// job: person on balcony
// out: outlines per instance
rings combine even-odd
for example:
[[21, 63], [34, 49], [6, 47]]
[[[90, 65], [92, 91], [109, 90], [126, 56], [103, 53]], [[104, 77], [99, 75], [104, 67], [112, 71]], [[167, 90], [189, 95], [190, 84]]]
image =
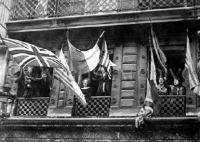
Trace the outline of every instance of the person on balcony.
[[186, 95], [186, 90], [185, 86], [182, 85], [181, 79], [179, 75], [181, 71], [181, 69], [179, 69], [178, 74], [176, 77], [172, 70], [171, 68], [170, 71], [174, 79], [174, 84], [169, 86], [171, 87], [171, 90], [170, 95]]
[[158, 88], [158, 94], [161, 95], [168, 95], [170, 90], [170, 87], [167, 85], [166, 80], [165, 78], [167, 77], [163, 77], [162, 74], [161, 70], [159, 70], [159, 76], [157, 90]]
[[163, 77], [159, 77], [158, 83], [159, 83], [157, 88], [158, 90], [158, 94], [161, 95], [168, 95], [169, 93], [170, 88], [168, 87]]
[[84, 94], [86, 99], [91, 97], [92, 91], [91, 87], [87, 86], [89, 85], [89, 80], [90, 79], [86, 78], [82, 80], [82, 85], [83, 87], [81, 89], [83, 93]]
[[49, 81], [51, 77], [51, 76], [47, 69], [45, 69], [38, 67], [28, 67], [27, 70], [24, 71], [25, 75], [25, 89], [23, 97], [45, 97], [49, 95], [50, 89], [50, 82], [52, 81]]
[[97, 80], [98, 82], [97, 92], [97, 96], [107, 96], [109, 95], [110, 87], [110, 81], [108, 77], [108, 72], [107, 72], [105, 67], [100, 65], [97, 69], [97, 71], [93, 71], [94, 76], [93, 79], [93, 80]]

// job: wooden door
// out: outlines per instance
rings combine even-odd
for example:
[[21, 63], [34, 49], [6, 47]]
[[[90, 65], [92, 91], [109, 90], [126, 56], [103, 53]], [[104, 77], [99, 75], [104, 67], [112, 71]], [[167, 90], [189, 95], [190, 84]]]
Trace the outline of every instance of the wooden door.
[[145, 95], [145, 89], [147, 66], [146, 68], [147, 62], [147, 55], [146, 48], [137, 44], [134, 42], [126, 42], [125, 44], [114, 48], [114, 56], [113, 60], [116, 65], [113, 69], [112, 87], [111, 90], [111, 101], [110, 116], [136, 116], [138, 111], [138, 110], [143, 103]]

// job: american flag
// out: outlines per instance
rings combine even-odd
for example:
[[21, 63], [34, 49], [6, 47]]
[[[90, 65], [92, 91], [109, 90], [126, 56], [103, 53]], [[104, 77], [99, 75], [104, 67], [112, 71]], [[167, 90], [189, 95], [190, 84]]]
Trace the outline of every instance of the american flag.
[[193, 90], [194, 93], [200, 96], [200, 82], [199, 82], [197, 74], [194, 67], [191, 54], [190, 47], [189, 38], [187, 34], [187, 40], [186, 59], [185, 67], [187, 68], [189, 77], [190, 89]]
[[156, 86], [157, 86], [156, 77], [157, 79], [156, 75], [157, 77], [156, 72], [156, 70], [154, 58], [152, 48], [150, 48], [150, 57], [151, 55], [150, 59], [151, 57], [150, 66], [150, 80], [154, 80], [153, 81], [155, 85]]
[[3, 40], [8, 48], [9, 52], [21, 67], [24, 68], [27, 66], [32, 66], [49, 67], [63, 67], [63, 66], [59, 59], [55, 54], [48, 50], [43, 48], [41, 48], [31, 44], [17, 40], [12, 39], [8, 38], [4, 38]]
[[167, 73], [167, 69], [165, 65], [166, 61], [167, 61], [166, 57], [164, 53], [161, 49], [159, 45], [159, 43], [156, 35], [154, 31], [153, 30], [152, 23], [151, 26], [151, 34], [153, 45], [154, 50], [156, 54], [156, 56], [158, 60], [158, 62], [165, 74]]
[[103, 66], [107, 69], [109, 79], [111, 79], [111, 66], [117, 66], [110, 60], [108, 51], [107, 46], [107, 44], [104, 38], [103, 45], [104, 51], [102, 52], [104, 52], [100, 60], [99, 64]]
[[73, 71], [78, 72], [83, 74], [89, 72], [93, 70], [97, 67], [98, 63], [99, 63], [100, 51], [99, 47], [97, 43], [93, 46], [94, 47], [86, 51], [82, 51], [73, 46], [69, 40], [68, 39], [69, 53], [70, 51], [71, 66]]
[[59, 57], [61, 61], [64, 66], [64, 68], [58, 68], [54, 69], [54, 78], [60, 81], [61, 82], [67, 87], [73, 91], [75, 95], [84, 106], [87, 104], [84, 96], [80, 88], [76, 82], [75, 81], [69, 69], [69, 67], [64, 56], [63, 51], [61, 48], [59, 55]]
[[48, 0], [38, 0], [38, 3], [35, 9], [35, 11], [38, 17], [39, 16], [43, 16], [47, 15], [47, 5], [48, 7], [47, 3], [48, 5]]

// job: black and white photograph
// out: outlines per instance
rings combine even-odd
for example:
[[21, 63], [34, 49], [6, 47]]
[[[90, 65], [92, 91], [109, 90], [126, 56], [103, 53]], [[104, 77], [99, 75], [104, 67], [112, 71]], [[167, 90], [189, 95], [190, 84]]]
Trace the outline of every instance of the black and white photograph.
[[200, 0], [0, 0], [0, 142], [200, 142]]

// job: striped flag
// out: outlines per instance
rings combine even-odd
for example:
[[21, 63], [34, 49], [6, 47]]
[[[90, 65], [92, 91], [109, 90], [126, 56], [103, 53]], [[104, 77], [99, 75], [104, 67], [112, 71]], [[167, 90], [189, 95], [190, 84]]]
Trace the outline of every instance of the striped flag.
[[154, 31], [153, 30], [152, 23], [151, 25], [151, 34], [153, 45], [154, 51], [155, 49], [156, 56], [160, 65], [162, 69], [165, 73], [166, 74], [167, 73], [167, 69], [165, 65], [165, 64], [167, 60], [165, 55], [164, 52], [160, 49], [157, 37]]
[[149, 116], [153, 114], [154, 112], [155, 116], [158, 112], [157, 102], [158, 98], [157, 84], [156, 77], [156, 68], [155, 64], [154, 59], [152, 48], [150, 48], [150, 54], [151, 58], [150, 65], [150, 69], [149, 73], [150, 72], [149, 76], [150, 78], [147, 77], [146, 88], [146, 95], [144, 105], [145, 112], [145, 116]]
[[187, 43], [186, 56], [186, 60], [185, 67], [187, 68], [188, 72], [189, 79], [190, 89], [193, 90], [194, 93], [200, 96], [200, 85], [197, 74], [195, 70], [194, 65], [192, 59], [190, 48], [189, 38], [187, 34], [187, 41], [186, 45]]
[[8, 48], [9, 52], [20, 66], [23, 68], [27, 67], [28, 66], [32, 66], [49, 67], [61, 67], [63, 66], [59, 59], [55, 54], [50, 51], [46, 49], [35, 46], [35, 45], [24, 42], [18, 40], [7, 38], [3, 38], [3, 40]]
[[71, 44], [69, 40], [68, 39], [68, 44], [70, 53], [70, 57], [72, 64], [72, 70], [77, 72], [81, 72], [83, 74], [91, 71], [95, 69], [97, 66], [99, 62], [100, 54], [100, 50], [98, 44], [96, 43], [93, 48], [90, 49], [86, 51], [82, 51], [78, 49]]
[[135, 126], [137, 129], [140, 125], [144, 124], [144, 119], [145, 117], [149, 117], [153, 114], [157, 115], [158, 111], [157, 102], [158, 93], [154, 83], [153, 80], [149, 80], [147, 77], [146, 88], [146, 95], [144, 103], [144, 107], [141, 108], [135, 121]]
[[58, 80], [63, 83], [63, 84], [74, 92], [74, 94], [78, 99], [84, 106], [87, 104], [84, 96], [80, 88], [76, 82], [75, 81], [69, 69], [69, 67], [64, 56], [62, 49], [61, 48], [59, 55], [59, 57], [65, 68], [64, 69], [60, 68], [55, 68], [54, 71], [54, 78]]
[[151, 56], [149, 76], [150, 78], [147, 77], [146, 84], [146, 94], [144, 102], [144, 106], [141, 108], [139, 114], [138, 112], [138, 117], [136, 119], [135, 123], [135, 127], [137, 128], [142, 124], [144, 123], [144, 118], [147, 117], [151, 116], [153, 114], [157, 115], [158, 113], [158, 108], [157, 103], [158, 97], [158, 93], [156, 85], [157, 85], [156, 78], [156, 69], [154, 61], [153, 52], [151, 47], [150, 50], [150, 56]]
[[147, 81], [146, 84], [147, 82], [146, 90], [145, 105], [145, 110], [148, 110], [148, 114], [149, 113], [153, 114], [153, 103], [152, 90], [151, 92], [152, 89], [148, 79], [147, 77]]
[[40, 17], [41, 16], [46, 16], [47, 15], [48, 1], [49, 0], [38, 0], [38, 3], [35, 9], [35, 11], [36, 15]]
[[107, 46], [107, 44], [104, 38], [103, 45], [103, 50], [104, 48], [103, 54], [100, 60], [99, 64], [105, 67], [108, 73], [109, 80], [110, 78], [111, 80], [111, 67], [113, 66], [117, 66], [110, 60], [108, 51]]
[[156, 75], [156, 70], [154, 58], [152, 48], [150, 48], [150, 54], [151, 58], [150, 67], [150, 80], [154, 80], [153, 81], [155, 85], [156, 86], [157, 86]]
[[153, 112], [155, 116], [156, 115], [158, 114], [158, 100], [158, 98], [159, 100], [158, 95], [159, 97], [157, 89], [153, 81], [154, 80], [148, 80], [148, 79], [147, 77], [146, 95], [144, 104], [146, 112], [146, 115], [149, 116], [153, 114]]

